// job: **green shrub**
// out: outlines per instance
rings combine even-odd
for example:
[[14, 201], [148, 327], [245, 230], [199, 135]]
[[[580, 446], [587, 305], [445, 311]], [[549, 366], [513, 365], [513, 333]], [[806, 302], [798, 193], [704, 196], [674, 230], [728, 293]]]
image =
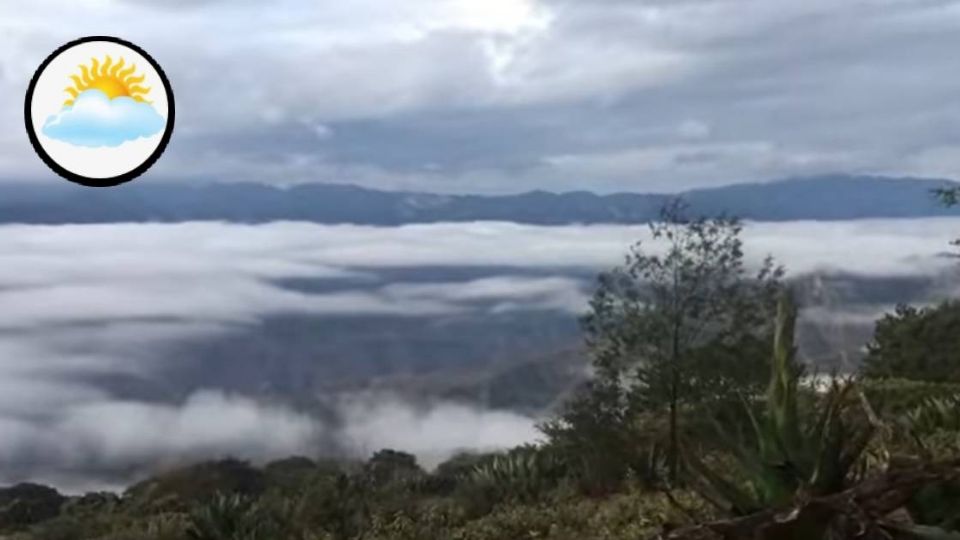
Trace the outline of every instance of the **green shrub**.
[[549, 447], [523, 446], [502, 454], [489, 455], [460, 477], [455, 493], [457, 497], [462, 503], [468, 515], [474, 516], [486, 513], [496, 505], [506, 503], [528, 503], [543, 499], [568, 479], [566, 464], [557, 452]]
[[51, 519], [60, 513], [61, 508], [67, 499], [54, 489], [37, 484], [23, 483], [8, 488], [0, 489], [0, 531], [12, 531], [21, 530], [30, 525]]
[[713, 511], [705, 506], [703, 500], [689, 492], [675, 492], [671, 497], [685, 508], [680, 509], [663, 494], [644, 490], [630, 491], [600, 499], [594, 499], [575, 496], [549, 500], [527, 505], [501, 505], [489, 514], [452, 530], [450, 534], [442, 537], [463, 540], [608, 540], [653, 539], [663, 530], [690, 523], [691, 516], [705, 520], [714, 517]]
[[235, 494], [218, 494], [210, 500], [193, 508], [189, 515], [189, 523], [186, 530], [187, 537], [191, 540], [275, 540], [275, 523], [271, 516], [264, 512], [256, 500], [246, 495]]
[[902, 305], [897, 307], [895, 313], [885, 315], [877, 324], [873, 341], [869, 344], [862, 370], [866, 376], [874, 378], [902, 378], [940, 382], [960, 382], [960, 301], [949, 301], [933, 307], [916, 308]]
[[878, 414], [885, 416], [901, 414], [920, 405], [929, 398], [952, 398], [960, 395], [960, 383], [936, 382], [898, 378], [868, 379], [861, 380], [860, 386], [871, 404]]
[[230, 494], [234, 493], [252, 497], [261, 494], [266, 488], [264, 473], [248, 463], [232, 459], [225, 459], [196, 465], [175, 470], [159, 475], [128, 488], [124, 496], [129, 505], [144, 513], [185, 511], [196, 503], [203, 503], [221, 494]]

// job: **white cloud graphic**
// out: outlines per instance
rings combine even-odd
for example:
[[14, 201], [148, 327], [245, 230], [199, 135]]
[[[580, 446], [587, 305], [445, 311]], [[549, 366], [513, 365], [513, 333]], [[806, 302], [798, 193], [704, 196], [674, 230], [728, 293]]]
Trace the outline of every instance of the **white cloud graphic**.
[[154, 135], [163, 130], [166, 120], [150, 105], [125, 96], [111, 99], [100, 90], [92, 89], [81, 93], [72, 106], [66, 106], [58, 113], [48, 118], [42, 130], [46, 136], [78, 146], [91, 147], [115, 147], [125, 142]]

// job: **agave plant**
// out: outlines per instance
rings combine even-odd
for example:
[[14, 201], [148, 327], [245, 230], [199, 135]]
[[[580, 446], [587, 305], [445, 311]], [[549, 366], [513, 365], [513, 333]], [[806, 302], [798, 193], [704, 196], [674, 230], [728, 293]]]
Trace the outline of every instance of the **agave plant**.
[[476, 466], [467, 476], [467, 481], [474, 486], [492, 490], [506, 498], [521, 500], [533, 500], [556, 486], [562, 477], [565, 469], [563, 462], [554, 452], [541, 448], [528, 446], [518, 448], [506, 454], [499, 454]]
[[787, 505], [800, 494], [821, 495], [837, 492], [845, 487], [852, 470], [873, 436], [875, 426], [864, 418], [852, 418], [853, 393], [857, 391], [854, 382], [835, 380], [824, 394], [814, 398], [815, 406], [800, 407], [800, 382], [803, 370], [795, 358], [794, 336], [797, 310], [789, 292], [785, 292], [779, 302], [771, 364], [771, 380], [757, 412], [757, 399], [743, 398], [742, 420], [750, 429], [747, 437], [730, 436], [730, 429], [718, 421], [713, 423], [721, 446], [728, 451], [743, 476], [739, 481], [716, 472], [716, 467], [706, 465], [687, 444], [684, 454], [696, 484], [707, 499], [736, 514], [745, 515], [764, 508]]
[[911, 450], [927, 460], [957, 458], [960, 454], [960, 394], [950, 396], [928, 397], [913, 407], [895, 416], [891, 422], [894, 433], [901, 441], [906, 440]]
[[918, 433], [925, 433], [939, 430], [954, 431], [960, 431], [960, 395], [940, 397], [930, 397], [923, 400], [920, 404], [904, 413], [902, 419], [911, 429]]
[[256, 500], [240, 494], [217, 494], [213, 499], [193, 510], [190, 515], [187, 536], [192, 540], [270, 540], [274, 538], [271, 527], [272, 521], [261, 510]]

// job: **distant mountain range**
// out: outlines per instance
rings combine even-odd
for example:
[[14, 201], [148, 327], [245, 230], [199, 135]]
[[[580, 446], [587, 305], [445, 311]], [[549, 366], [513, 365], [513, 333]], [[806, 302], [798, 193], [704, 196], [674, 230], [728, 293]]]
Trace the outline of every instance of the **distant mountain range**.
[[[536, 191], [515, 195], [489, 196], [376, 191], [353, 186], [330, 184], [308, 184], [285, 189], [257, 184], [142, 184], [136, 182], [113, 188], [95, 189], [69, 185], [43, 186], [21, 183], [0, 183], [0, 223], [46, 224], [215, 220], [252, 223], [280, 220], [298, 220], [322, 223], [348, 223], [378, 225], [456, 221], [496, 220], [547, 225], [578, 223], [643, 223], [655, 218], [663, 204], [676, 195], [626, 193], [599, 195], [585, 191], [562, 193]], [[931, 193], [935, 188], [960, 185], [948, 180], [833, 175], [700, 189], [680, 193], [695, 213], [707, 215], [726, 213], [757, 221], [826, 220], [960, 216], [960, 208], [948, 209], [940, 205]]]

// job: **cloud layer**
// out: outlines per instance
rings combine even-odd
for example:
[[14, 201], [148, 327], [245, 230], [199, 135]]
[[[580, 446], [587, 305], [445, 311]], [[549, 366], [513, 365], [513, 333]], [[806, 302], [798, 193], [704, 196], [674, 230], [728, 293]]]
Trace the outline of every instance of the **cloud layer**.
[[[352, 182], [381, 188], [497, 192], [535, 188], [651, 191], [832, 171], [960, 177], [960, 109], [955, 98], [960, 89], [953, 52], [960, 47], [960, 2], [954, 0], [853, 2], [769, 0], [716, 1], [410, 0], [400, 7], [380, 1], [362, 0], [346, 8], [337, 3], [304, 0], [172, 2], [152, 0], [43, 0], [0, 9], [0, 91], [17, 96], [47, 53], [90, 28], [133, 39], [158, 59], [174, 84], [181, 116], [177, 135], [152, 177], [241, 179], [279, 183], [314, 181]], [[0, 177], [46, 175], [20, 132], [0, 133]], [[22, 112], [15, 99], [0, 104], [0, 122], [18, 126]], [[190, 40], [169, 39], [172, 27]]]
[[[0, 414], [0, 460], [6, 475], [0, 481], [39, 478], [77, 489], [119, 480], [99, 468], [165, 463], [230, 454], [257, 460], [327, 449], [360, 455], [386, 445], [419, 453], [427, 463], [435, 463], [459, 448], [511, 445], [536, 438], [533, 419], [503, 411], [485, 411], [453, 403], [412, 405], [395, 396], [361, 395], [335, 402], [340, 422], [323, 423], [306, 411], [217, 388], [168, 388], [154, 399], [134, 399], [101, 381], [123, 380], [155, 385], [162, 370], [182, 361], [172, 350], [214, 338], [244, 332], [275, 315], [345, 317], [357, 315], [430, 319], [545, 309], [571, 318], [585, 308], [590, 285], [586, 276], [620, 262], [624, 250], [636, 239], [650, 240], [644, 227], [618, 226], [537, 227], [504, 223], [413, 225], [393, 228], [295, 223], [255, 225], [186, 223], [70, 226], [0, 226]], [[956, 261], [939, 256], [960, 227], [958, 218], [920, 220], [749, 224], [745, 233], [749, 260], [755, 262], [772, 252], [795, 274], [817, 271], [856, 273], [869, 276], [936, 276]], [[418, 269], [440, 267], [486, 269], [459, 279], [454, 272], [439, 280]], [[326, 284], [318, 291], [288, 286], [289, 282], [307, 279]], [[949, 282], [943, 291], [955, 291], [957, 283]]]

